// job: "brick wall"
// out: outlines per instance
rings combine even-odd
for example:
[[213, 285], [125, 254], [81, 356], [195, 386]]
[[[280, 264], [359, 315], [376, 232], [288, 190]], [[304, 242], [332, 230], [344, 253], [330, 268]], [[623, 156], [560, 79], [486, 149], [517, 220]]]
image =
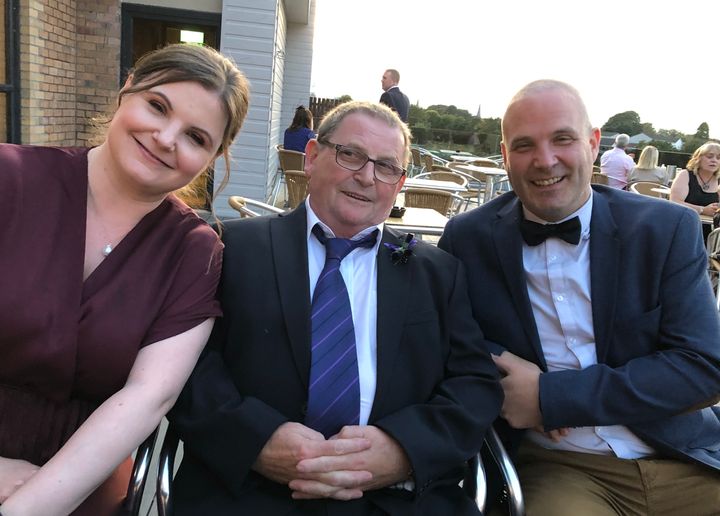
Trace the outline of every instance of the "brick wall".
[[91, 134], [90, 117], [106, 112], [116, 93], [119, 68], [120, 25], [119, 0], [24, 0], [20, 6], [22, 117], [22, 143], [57, 145], [83, 145]]

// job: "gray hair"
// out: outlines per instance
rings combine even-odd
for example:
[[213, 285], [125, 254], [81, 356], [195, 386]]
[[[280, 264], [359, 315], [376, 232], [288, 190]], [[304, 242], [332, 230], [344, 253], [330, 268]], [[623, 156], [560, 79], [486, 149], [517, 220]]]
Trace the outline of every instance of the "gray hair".
[[354, 113], [360, 113], [382, 121], [392, 128], [396, 128], [400, 130], [403, 138], [404, 148], [404, 154], [402, 158], [403, 167], [406, 167], [409, 161], [410, 153], [411, 132], [408, 127], [399, 117], [396, 112], [382, 104], [372, 102], [358, 101], [350, 101], [338, 105], [326, 114], [323, 119], [318, 128], [318, 135], [317, 140], [322, 143], [327, 142], [345, 117]]
[[622, 149], [624, 149], [629, 143], [630, 139], [629, 135], [625, 134], [626, 133], [622, 133], [615, 136], [615, 147]]

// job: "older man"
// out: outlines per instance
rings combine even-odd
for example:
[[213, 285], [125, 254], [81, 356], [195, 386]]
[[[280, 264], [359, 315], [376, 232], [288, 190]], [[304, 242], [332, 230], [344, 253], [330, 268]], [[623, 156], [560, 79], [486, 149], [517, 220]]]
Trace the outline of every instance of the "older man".
[[558, 81], [538, 81], [525, 86], [511, 101], [502, 122], [502, 152], [514, 191], [450, 221], [439, 245], [462, 259], [468, 271], [473, 312], [487, 338], [497, 344], [495, 362], [506, 375], [501, 381], [505, 394], [500, 425], [506, 440], [521, 442], [517, 462], [529, 515], [717, 515], [720, 502], [720, 408], [714, 405], [720, 392], [720, 324], [706, 272], [706, 258], [695, 212], [671, 203], [591, 184], [592, 165], [598, 153], [599, 130], [591, 127], [584, 104], [575, 89]]
[[413, 240], [382, 226], [404, 181], [409, 152], [409, 131], [393, 111], [379, 104], [352, 102], [339, 106], [325, 117], [316, 139], [309, 142], [306, 154], [309, 198], [288, 215], [231, 222], [224, 229], [225, 250], [222, 289], [223, 317], [170, 419], [185, 443], [185, 456], [176, 481], [176, 513], [224, 515], [471, 515], [479, 512], [458, 486], [468, 460], [480, 446], [485, 431], [499, 412], [501, 391], [481, 334], [471, 314], [463, 269], [456, 259], [434, 247]]
[[608, 186], [619, 189], [624, 189], [628, 183], [628, 176], [635, 166], [633, 159], [626, 153], [625, 149], [629, 143], [630, 137], [626, 134], [617, 134], [612, 148], [604, 152], [601, 157], [601, 173], [608, 175]]

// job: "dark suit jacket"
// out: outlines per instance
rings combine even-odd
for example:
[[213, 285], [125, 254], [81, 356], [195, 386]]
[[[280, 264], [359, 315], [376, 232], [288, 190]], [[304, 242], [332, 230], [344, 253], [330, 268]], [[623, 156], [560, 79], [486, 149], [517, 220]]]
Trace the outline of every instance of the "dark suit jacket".
[[400, 91], [399, 87], [395, 86], [382, 93], [380, 100], [380, 103], [384, 104], [397, 112], [402, 121], [407, 123], [408, 120], [409, 108], [410, 103], [408, 97]]
[[[598, 364], [582, 370], [568, 370], [540, 375], [540, 399], [544, 428], [624, 424], [664, 456], [694, 460], [720, 469], [720, 409], [715, 407], [691, 410], [694, 406], [709, 406], [720, 392], [720, 323], [706, 272], [707, 260], [696, 215], [686, 208], [665, 201], [594, 185], [590, 240], [592, 310]], [[467, 268], [474, 315], [487, 339], [547, 370], [524, 278], [521, 237], [518, 228], [521, 206], [514, 193], [509, 193], [477, 209], [451, 219], [439, 245], [461, 259]], [[511, 433], [505, 425], [504, 438], [509, 439]]]
[[[290, 214], [228, 222], [224, 230], [225, 253], [220, 295], [225, 317], [218, 322], [206, 350], [169, 418], [185, 444], [183, 462], [175, 481], [177, 514], [241, 514], [284, 515], [293, 510], [306, 514], [374, 514], [378, 507], [390, 514], [477, 514], [476, 509], [457, 487], [466, 460], [480, 448], [485, 431], [498, 414], [502, 396], [495, 369], [486, 350], [484, 340], [470, 312], [464, 273], [458, 261], [441, 250], [419, 242], [407, 264], [392, 265], [389, 249], [381, 244], [378, 252], [377, 332], [377, 391], [369, 421], [394, 437], [404, 447], [414, 470], [416, 493], [385, 489], [369, 492], [359, 501], [292, 501], [288, 488], [270, 481], [251, 470], [256, 457], [277, 427], [287, 421], [304, 421], [310, 364], [310, 300], [307, 259], [306, 212], [304, 204]], [[402, 238], [385, 228], [383, 242], [399, 243]]]

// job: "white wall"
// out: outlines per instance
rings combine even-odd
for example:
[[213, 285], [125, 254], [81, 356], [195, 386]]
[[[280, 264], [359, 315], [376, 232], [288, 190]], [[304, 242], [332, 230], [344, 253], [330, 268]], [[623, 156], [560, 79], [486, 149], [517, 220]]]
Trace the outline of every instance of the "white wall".
[[296, 106], [301, 105], [308, 106], [310, 91], [313, 50], [314, 21], [315, 17], [315, 1], [310, 3], [308, 24], [289, 23], [288, 25], [285, 49], [285, 76], [283, 94], [283, 105], [281, 123], [284, 129], [291, 124]]
[[[221, 51], [233, 58], [250, 82], [250, 107], [242, 129], [231, 149], [231, 178], [227, 187], [215, 200], [214, 207], [218, 216], [233, 216], [237, 214], [226, 204], [229, 195], [241, 195], [264, 201], [267, 181], [267, 166], [270, 126], [270, 109], [272, 102], [272, 81], [275, 46], [277, 0], [231, 0], [223, 2], [221, 41]], [[219, 161], [216, 168], [219, 177], [225, 165]]]

